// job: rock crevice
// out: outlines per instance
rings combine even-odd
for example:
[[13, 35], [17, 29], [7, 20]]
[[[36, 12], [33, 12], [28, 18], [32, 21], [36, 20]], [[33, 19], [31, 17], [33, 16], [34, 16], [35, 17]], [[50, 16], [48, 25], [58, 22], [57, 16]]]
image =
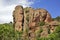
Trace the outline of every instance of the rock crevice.
[[[39, 31], [40, 38], [41, 37], [46, 37], [49, 33], [48, 32], [48, 28], [52, 34], [52, 32], [53, 32], [55, 27], [53, 27], [58, 25], [55, 24], [54, 26], [54, 23], [57, 23], [53, 21], [52, 20], [51, 16], [47, 10], [43, 9], [39, 8], [41, 9], [34, 9], [30, 7], [23, 8], [23, 7], [19, 5], [17, 6], [16, 6], [14, 11], [13, 12], [13, 17], [15, 30], [20, 31], [18, 32], [23, 31], [24, 34], [28, 36], [29, 39], [32, 40], [37, 40], [34, 38], [38, 35], [35, 35], [39, 33], [35, 33]], [[26, 32], [27, 28], [28, 30], [26, 34]], [[51, 24], [53, 22], [52, 26]], [[42, 22], [42, 23], [41, 24], [41, 22]], [[41, 27], [41, 25], [42, 25], [42, 26]], [[48, 25], [48, 26], [47, 27], [47, 25]], [[22, 29], [23, 29], [23, 30], [22, 31]], [[41, 31], [41, 29], [42, 29], [42, 30]], [[27, 35], [27, 34], [28, 34], [29, 35]], [[31, 39], [31, 38], [32, 38], [33, 39]]]

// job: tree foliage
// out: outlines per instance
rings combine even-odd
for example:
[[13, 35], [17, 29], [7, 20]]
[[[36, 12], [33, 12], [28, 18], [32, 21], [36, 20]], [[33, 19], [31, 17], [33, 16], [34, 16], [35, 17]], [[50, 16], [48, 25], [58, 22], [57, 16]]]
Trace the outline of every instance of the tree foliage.
[[39, 22], [38, 25], [41, 26], [45, 25], [45, 22]]
[[60, 16], [55, 17], [57, 18], [53, 18], [53, 20], [56, 20], [60, 22]]
[[0, 24], [0, 40], [18, 40], [19, 39], [21, 35], [19, 35], [23, 33], [20, 32], [20, 33], [14, 30], [13, 25], [12, 24], [8, 24], [4, 23], [6, 24]]
[[[13, 24], [9, 24], [11, 23], [7, 24], [6, 23], [4, 24], [0, 24], [0, 40], [22, 40], [23, 39], [22, 36], [23, 32], [19, 32], [14, 30]], [[38, 35], [36, 39], [39, 40], [60, 40], [60, 26], [57, 26], [54, 32], [48, 35], [48, 37], [40, 37]]]

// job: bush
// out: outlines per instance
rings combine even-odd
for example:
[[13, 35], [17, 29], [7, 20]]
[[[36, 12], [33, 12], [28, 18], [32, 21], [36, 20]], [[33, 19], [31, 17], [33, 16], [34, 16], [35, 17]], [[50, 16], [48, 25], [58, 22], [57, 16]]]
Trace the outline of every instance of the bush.
[[41, 37], [36, 40], [50, 40], [46, 37]]
[[[8, 24], [4, 23], [6, 24], [0, 24], [0, 40], [22, 40], [23, 39], [22, 36], [23, 32], [19, 32], [14, 30], [14, 28], [12, 24]], [[49, 34], [48, 37], [40, 37], [39, 34], [43, 31], [41, 27], [41, 31], [40, 29], [37, 33], [38, 36], [35, 38], [38, 40], [60, 40], [60, 26], [57, 26], [54, 32]], [[28, 33], [28, 28], [27, 31]]]
[[0, 40], [19, 40], [17, 39], [22, 37], [20, 37], [22, 33], [20, 31], [20, 33], [14, 30], [13, 25], [11, 24], [0, 24]]
[[58, 25], [53, 33], [48, 35], [48, 38], [51, 40], [60, 40], [60, 25], [59, 27]]
[[39, 22], [38, 25], [41, 26], [45, 25], [45, 22]]
[[56, 33], [59, 33], [60, 31], [60, 26], [57, 26], [55, 30]]

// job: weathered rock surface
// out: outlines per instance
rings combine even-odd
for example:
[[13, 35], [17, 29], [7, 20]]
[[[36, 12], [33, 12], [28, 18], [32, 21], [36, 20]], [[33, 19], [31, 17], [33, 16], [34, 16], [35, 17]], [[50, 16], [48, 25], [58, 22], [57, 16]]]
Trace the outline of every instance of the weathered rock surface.
[[22, 6], [19, 5], [15, 7], [15, 9], [13, 13], [13, 17], [14, 21], [15, 30], [20, 31], [22, 31], [23, 19], [24, 13], [23, 15], [24, 12], [22, 11], [24, 11]]
[[[14, 26], [16, 31], [17, 30], [17, 31], [23, 31], [23, 34], [25, 34], [24, 37], [27, 35], [27, 37], [29, 38], [29, 40], [36, 40], [35, 37], [40, 35], [40, 37], [45, 37], [48, 36], [49, 32], [51, 33], [54, 32], [55, 26], [59, 26], [56, 24], [58, 22], [52, 21], [51, 15], [49, 14], [49, 12], [46, 10], [45, 9], [42, 9], [40, 8], [40, 9], [34, 9], [30, 7], [23, 8], [22, 6], [19, 5], [15, 7], [15, 10], [13, 11], [13, 20], [14, 20]], [[43, 22], [45, 24], [42, 26], [40, 24], [42, 24], [41, 22]], [[28, 30], [27, 32], [26, 30]], [[27, 34], [28, 34], [28, 35]]]

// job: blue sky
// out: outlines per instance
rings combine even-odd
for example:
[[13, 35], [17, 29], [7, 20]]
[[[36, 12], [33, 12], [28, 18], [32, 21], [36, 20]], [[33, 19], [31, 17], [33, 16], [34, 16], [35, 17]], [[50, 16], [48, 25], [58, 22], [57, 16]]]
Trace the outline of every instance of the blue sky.
[[16, 5], [22, 5], [24, 7], [28, 7], [39, 8], [43, 8], [47, 10], [48, 10], [48, 11], [54, 19], [55, 17], [60, 16], [60, 0], [0, 0], [0, 23], [10, 23], [8, 22], [13, 21], [12, 13]]
[[35, 3], [31, 6], [34, 8], [43, 8], [47, 10], [48, 10], [48, 11], [54, 19], [55, 17], [60, 16], [60, 0], [37, 0], [41, 2], [36, 2], [35, 0]]

